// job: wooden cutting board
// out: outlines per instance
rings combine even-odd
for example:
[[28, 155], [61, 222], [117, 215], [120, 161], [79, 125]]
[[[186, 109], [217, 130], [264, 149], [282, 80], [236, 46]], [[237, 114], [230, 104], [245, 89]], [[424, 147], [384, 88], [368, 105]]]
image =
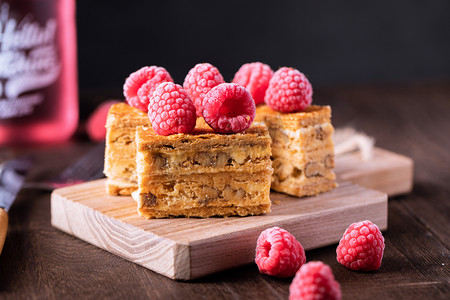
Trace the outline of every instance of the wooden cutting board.
[[411, 192], [413, 185], [413, 161], [411, 158], [389, 151], [379, 148], [374, 148], [373, 153], [373, 157], [369, 160], [363, 161], [359, 152], [353, 152], [335, 157], [335, 171], [339, 180], [348, 181], [372, 189], [384, 192], [391, 196], [395, 196]]
[[[138, 216], [136, 209], [136, 202], [130, 197], [109, 196], [105, 194], [105, 179], [54, 190], [51, 197], [51, 213], [53, 226], [85, 241], [173, 279], [188, 280], [193, 279], [226, 269], [253, 262], [256, 241], [261, 231], [269, 227], [278, 226], [290, 231], [302, 244], [306, 250], [337, 243], [348, 225], [367, 218], [375, 223], [384, 231], [387, 227], [387, 194], [341, 180], [345, 178], [380, 187], [390, 193], [405, 193], [411, 188], [412, 176], [412, 163], [408, 164], [408, 159], [393, 153], [377, 149], [373, 158], [377, 163], [362, 162], [357, 154], [352, 154], [336, 159], [336, 170], [339, 180], [339, 187], [326, 193], [313, 197], [297, 198], [278, 193], [270, 193], [273, 204], [271, 213], [263, 216], [200, 219], [196, 218], [180, 218], [147, 220]], [[392, 186], [385, 180], [386, 176], [394, 181]]]

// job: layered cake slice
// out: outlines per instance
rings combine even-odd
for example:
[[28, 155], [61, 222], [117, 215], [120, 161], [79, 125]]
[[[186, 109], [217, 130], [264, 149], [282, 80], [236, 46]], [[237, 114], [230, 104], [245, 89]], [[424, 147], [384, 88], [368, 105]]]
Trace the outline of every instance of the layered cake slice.
[[138, 204], [138, 213], [147, 218], [160, 218], [176, 216], [197, 217], [226, 216], [237, 215], [241, 216], [262, 214], [270, 211], [271, 202], [269, 197], [272, 172], [271, 161], [271, 140], [266, 126], [262, 124], [255, 124], [242, 133], [225, 135], [216, 133], [204, 123], [199, 121], [193, 133], [164, 136], [158, 135], [148, 126], [138, 127], [136, 133], [138, 190], [132, 194]]
[[310, 105], [301, 112], [289, 113], [282, 113], [274, 110], [264, 105], [256, 108], [256, 120], [264, 122], [268, 127], [273, 142], [272, 147], [272, 157], [274, 170], [272, 184], [273, 190], [296, 196], [307, 196], [316, 195], [336, 187], [334, 169], [334, 145], [332, 140], [333, 128], [331, 121], [331, 108], [327, 106]]
[[137, 190], [137, 185], [136, 164], [135, 159], [136, 155], [135, 136], [137, 126], [148, 125], [150, 124], [147, 114], [125, 103], [119, 103], [111, 106], [107, 117], [106, 126], [107, 130], [106, 139], [105, 158], [104, 173], [107, 177], [106, 190], [109, 195], [130, 195], [133, 191]]

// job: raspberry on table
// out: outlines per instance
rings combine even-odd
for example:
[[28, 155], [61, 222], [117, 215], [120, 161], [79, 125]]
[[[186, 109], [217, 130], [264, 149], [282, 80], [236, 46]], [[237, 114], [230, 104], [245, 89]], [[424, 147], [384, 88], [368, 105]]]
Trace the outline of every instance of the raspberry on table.
[[106, 134], [106, 128], [105, 126], [107, 117], [109, 110], [113, 104], [120, 103], [116, 100], [108, 100], [99, 105], [95, 110], [89, 117], [86, 123], [86, 131], [90, 139], [97, 142], [100, 141], [105, 140]]
[[255, 108], [255, 104], [249, 92], [242, 86], [232, 83], [224, 83], [215, 87], [209, 92], [205, 96], [202, 103], [204, 120], [218, 133], [238, 133], [244, 131], [249, 128], [255, 117], [256, 112]]
[[329, 266], [319, 261], [313, 261], [303, 265], [296, 274], [290, 286], [290, 292], [289, 299], [292, 300], [302, 299], [329, 300], [339, 300], [342, 296], [339, 283], [335, 279], [331, 269]]
[[304, 74], [295, 69], [287, 67], [282, 67], [274, 73], [269, 83], [265, 96], [265, 102], [268, 106], [277, 111], [289, 113], [290, 112], [296, 112], [301, 111], [311, 104], [313, 91], [310, 83]]
[[299, 241], [287, 231], [278, 227], [273, 227], [265, 230], [261, 233], [257, 241], [255, 260], [260, 272], [266, 274], [279, 277], [287, 277], [294, 276], [298, 269], [305, 263], [306, 259], [305, 253], [303, 248]]
[[165, 68], [156, 66], [146, 66], [131, 74], [129, 76], [126, 80], [123, 87], [124, 95], [128, 104], [145, 112], [149, 111], [148, 110], [149, 99], [152, 95], [157, 86], [163, 82], [173, 82], [173, 80], [168, 72]]
[[367, 271], [371, 271], [379, 269], [381, 265], [385, 244], [383, 235], [377, 226], [370, 221], [367, 220], [351, 224], [344, 233], [340, 241], [336, 251], [337, 255], [337, 261], [346, 267], [353, 270]]
[[179, 133], [188, 133], [194, 130], [196, 123], [196, 114], [195, 107], [185, 90], [180, 85], [169, 82], [164, 82], [157, 87], [150, 99], [148, 110], [149, 108], [148, 114], [154, 131], [160, 135], [169, 135]]
[[205, 96], [211, 89], [220, 84], [225, 82], [222, 75], [217, 68], [212, 65], [208, 63], [201, 63], [194, 66], [188, 73], [184, 81], [183, 86], [191, 98], [196, 108], [197, 112], [197, 116], [202, 116], [202, 102]]
[[252, 96], [254, 100], [256, 105], [264, 103], [264, 97], [267, 89], [269, 85], [269, 82], [273, 74], [273, 70], [267, 65], [260, 62], [256, 62], [252, 63], [249, 63], [242, 65], [235, 75], [233, 82], [234, 83], [244, 86], [248, 90]]

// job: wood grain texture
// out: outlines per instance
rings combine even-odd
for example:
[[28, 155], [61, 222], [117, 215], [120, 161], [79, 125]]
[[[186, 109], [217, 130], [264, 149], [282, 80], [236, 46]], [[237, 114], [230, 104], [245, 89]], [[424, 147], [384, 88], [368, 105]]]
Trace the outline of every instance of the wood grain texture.
[[261, 231], [268, 227], [279, 226], [289, 231], [299, 239], [306, 250], [312, 249], [336, 243], [349, 224], [362, 220], [369, 219], [376, 223], [382, 230], [387, 228], [387, 194], [344, 182], [336, 189], [315, 197], [297, 198], [273, 192], [270, 197], [275, 204], [270, 214], [260, 216], [200, 219], [196, 218], [180, 218], [147, 220], [136, 213], [136, 202], [130, 197], [105, 195], [105, 179], [54, 190], [52, 194], [51, 203], [52, 226], [99, 247], [173, 279], [189, 280], [252, 262], [254, 258], [254, 252], [256, 241]]
[[336, 157], [335, 162], [336, 166], [335, 171], [338, 179], [351, 182], [369, 188], [384, 192], [391, 196], [395, 196], [411, 192], [413, 185], [413, 161], [411, 158], [401, 155], [379, 148], [375, 148], [371, 160], [363, 161], [359, 152], [350, 153], [342, 155]]

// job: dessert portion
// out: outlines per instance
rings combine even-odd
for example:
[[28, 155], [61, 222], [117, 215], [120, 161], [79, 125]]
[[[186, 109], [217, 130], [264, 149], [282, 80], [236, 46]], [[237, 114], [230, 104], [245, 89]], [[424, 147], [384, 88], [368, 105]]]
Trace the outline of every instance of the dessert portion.
[[334, 145], [332, 140], [333, 128], [331, 121], [331, 108], [327, 106], [310, 105], [300, 112], [288, 113], [282, 113], [274, 110], [264, 105], [256, 108], [256, 121], [262, 121], [267, 125], [272, 139], [272, 157], [274, 170], [272, 184], [272, 190], [285, 193], [295, 196], [311, 196], [327, 191], [337, 186], [333, 170], [334, 166]]
[[[183, 87], [174, 83], [169, 73], [164, 68], [155, 66], [144, 67], [133, 73], [125, 80], [124, 95], [128, 104], [114, 104], [108, 114], [104, 173], [107, 177], [107, 193], [113, 195], [131, 195], [138, 203], [138, 214], [147, 218], [159, 218], [180, 216], [195, 217], [259, 215], [270, 211], [270, 188], [295, 196], [315, 195], [335, 187], [334, 156], [330, 107], [312, 106], [312, 87], [305, 75], [296, 69], [284, 67], [273, 73], [270, 67], [261, 63], [246, 64], [237, 73], [233, 83], [225, 83], [218, 69], [206, 62], [195, 66], [186, 76]], [[259, 106], [256, 119], [263, 122], [252, 124], [255, 119], [255, 99], [260, 103], [264, 100], [267, 106]]]
[[271, 140], [266, 126], [262, 124], [255, 124], [245, 131], [241, 133], [227, 135], [215, 133], [204, 121], [199, 121], [193, 133], [164, 136], [158, 135], [148, 126], [141, 126], [137, 128], [136, 134], [138, 190], [132, 194], [138, 204], [138, 213], [147, 218], [159, 218], [176, 216], [197, 217], [226, 216], [237, 215], [241, 216], [262, 214], [270, 211], [270, 184], [273, 170], [271, 166]]
[[107, 177], [106, 190], [109, 195], [119, 195], [128, 196], [137, 189], [136, 161], [135, 160], [136, 156], [135, 135], [137, 127], [150, 124], [147, 114], [125, 103], [112, 104], [108, 114], [106, 124], [107, 131], [106, 136], [105, 158], [104, 173]]

